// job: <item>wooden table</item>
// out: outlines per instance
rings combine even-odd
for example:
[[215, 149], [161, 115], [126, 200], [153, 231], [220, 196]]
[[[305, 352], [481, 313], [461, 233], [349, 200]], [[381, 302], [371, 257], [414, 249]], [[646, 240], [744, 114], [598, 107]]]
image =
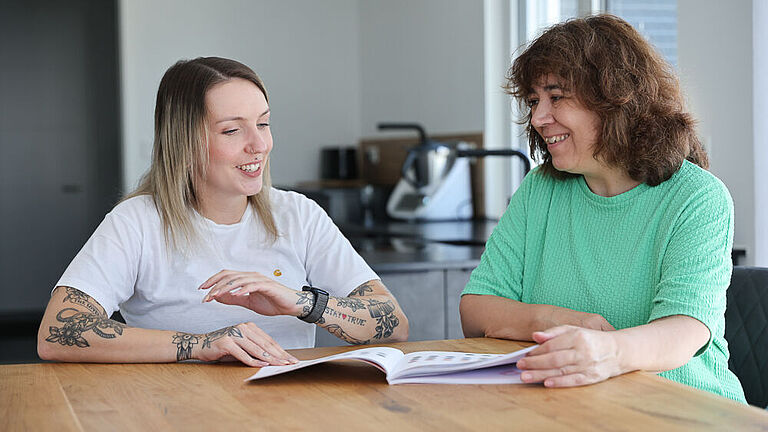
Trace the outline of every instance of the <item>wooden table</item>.
[[[768, 430], [768, 413], [646, 373], [632, 373], [591, 386], [566, 389], [547, 389], [539, 385], [387, 385], [383, 373], [369, 365], [347, 362], [319, 365], [256, 382], [244, 382], [255, 370], [239, 364], [147, 364], [125, 365], [50, 363], [0, 366], [0, 430], [58, 430], [315, 430], [384, 430], [400, 432], [410, 430], [544, 430], [595, 431], [656, 430], [737, 431]], [[509, 341], [479, 338], [471, 339], [392, 344], [404, 351], [439, 350], [499, 353], [517, 350], [527, 345]], [[348, 350], [354, 347], [336, 347], [292, 351], [299, 359], [307, 359]]]

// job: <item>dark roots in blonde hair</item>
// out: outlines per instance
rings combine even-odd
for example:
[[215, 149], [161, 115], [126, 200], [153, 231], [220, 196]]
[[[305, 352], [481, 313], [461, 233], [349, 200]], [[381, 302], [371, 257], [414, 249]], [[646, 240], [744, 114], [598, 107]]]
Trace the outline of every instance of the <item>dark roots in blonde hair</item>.
[[507, 74], [506, 91], [515, 97], [527, 114], [520, 122], [526, 126], [531, 154], [542, 162], [542, 172], [562, 179], [573, 175], [555, 169], [545, 143], [531, 125], [531, 113], [525, 103], [534, 85], [543, 77], [549, 74], [559, 77], [561, 86], [572, 93], [588, 109], [596, 113], [601, 121], [601, 129], [594, 150], [595, 158], [622, 169], [633, 179], [654, 186], [670, 178], [686, 159], [704, 168], [708, 168], [708, 159], [694, 130], [694, 120], [685, 110], [677, 78], [671, 67], [633, 27], [620, 18], [610, 15], [597, 15], [581, 19], [573, 19], [553, 26], [532, 42], [514, 62]]
[[[236, 78], [248, 80], [258, 87], [268, 101], [267, 92], [261, 80], [251, 68], [237, 61], [218, 57], [200, 57], [190, 60], [180, 60], [168, 69], [162, 78], [157, 94], [155, 112], [155, 132], [152, 163], [137, 189], [123, 199], [141, 195], [151, 195], [164, 224], [167, 242], [172, 248], [181, 249], [180, 245], [191, 245], [198, 237], [190, 212], [199, 205], [195, 191], [195, 180], [204, 177], [208, 158], [208, 148], [206, 128], [206, 93], [217, 84]], [[256, 211], [270, 238], [274, 241], [278, 235], [277, 227], [271, 211], [269, 192], [271, 184], [269, 172], [269, 158], [263, 168], [263, 187], [257, 195], [247, 197], [251, 207]]]

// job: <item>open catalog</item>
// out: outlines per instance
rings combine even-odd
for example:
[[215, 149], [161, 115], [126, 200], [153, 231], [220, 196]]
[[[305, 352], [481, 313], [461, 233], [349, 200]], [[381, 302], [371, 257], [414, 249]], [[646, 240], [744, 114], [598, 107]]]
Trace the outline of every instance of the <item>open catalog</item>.
[[260, 379], [285, 373], [317, 364], [338, 360], [356, 360], [371, 364], [386, 373], [386, 379], [389, 384], [423, 383], [446, 384], [508, 384], [521, 383], [520, 372], [515, 363], [533, 349], [535, 345], [515, 352], [503, 354], [490, 354], [438, 351], [423, 351], [406, 354], [396, 348], [386, 347], [374, 347], [355, 350], [310, 360], [304, 360], [292, 365], [263, 367], [245, 381]]

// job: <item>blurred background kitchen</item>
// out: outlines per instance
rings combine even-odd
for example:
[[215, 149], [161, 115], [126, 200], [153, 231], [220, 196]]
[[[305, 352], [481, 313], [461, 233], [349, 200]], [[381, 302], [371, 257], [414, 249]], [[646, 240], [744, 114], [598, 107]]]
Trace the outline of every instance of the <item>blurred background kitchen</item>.
[[[755, 0], [381, 0], [71, 0], [0, 0], [0, 302], [0, 362], [37, 361], [33, 336], [52, 287], [73, 256], [121, 195], [135, 187], [151, 161], [154, 95], [163, 72], [178, 59], [212, 55], [234, 58], [252, 67], [265, 82], [270, 95], [273, 137], [272, 176], [275, 186], [305, 193], [323, 206], [399, 299], [411, 321], [411, 340], [461, 337], [457, 298], [482, 252], [484, 243], [527, 168], [517, 152], [528, 154], [512, 106], [500, 87], [516, 48], [549, 24], [589, 12], [606, 11], [622, 16], [644, 33], [678, 70], [691, 110], [699, 120], [699, 133], [711, 157], [711, 171], [726, 183], [735, 201], [735, 263], [768, 267], [768, 172], [768, 103], [758, 95], [768, 94], [768, 2]], [[513, 154], [487, 156], [489, 150]], [[320, 345], [336, 343], [320, 336]]]

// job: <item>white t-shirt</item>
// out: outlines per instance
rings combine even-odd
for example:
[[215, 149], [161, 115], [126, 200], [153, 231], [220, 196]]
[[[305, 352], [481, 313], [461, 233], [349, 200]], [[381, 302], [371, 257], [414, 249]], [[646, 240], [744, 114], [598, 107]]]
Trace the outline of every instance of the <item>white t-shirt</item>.
[[346, 296], [360, 284], [379, 278], [356, 252], [327, 215], [317, 204], [300, 194], [270, 189], [273, 212], [280, 236], [274, 244], [267, 241], [267, 234], [250, 205], [239, 223], [231, 225], [219, 225], [194, 213], [201, 241], [198, 246], [182, 253], [167, 248], [161, 219], [150, 196], [134, 197], [119, 204], [108, 214], [66, 270], [56, 285], [73, 287], [93, 297], [110, 315], [118, 308], [129, 326], [197, 333], [204, 333], [243, 322], [253, 322], [285, 348], [313, 347], [316, 326], [303, 322], [292, 316], [262, 316], [246, 308], [214, 302], [201, 303], [206, 291], [196, 289], [205, 281], [220, 270], [254, 271], [259, 272], [290, 288], [299, 290], [306, 285], [322, 288], [334, 296]]

